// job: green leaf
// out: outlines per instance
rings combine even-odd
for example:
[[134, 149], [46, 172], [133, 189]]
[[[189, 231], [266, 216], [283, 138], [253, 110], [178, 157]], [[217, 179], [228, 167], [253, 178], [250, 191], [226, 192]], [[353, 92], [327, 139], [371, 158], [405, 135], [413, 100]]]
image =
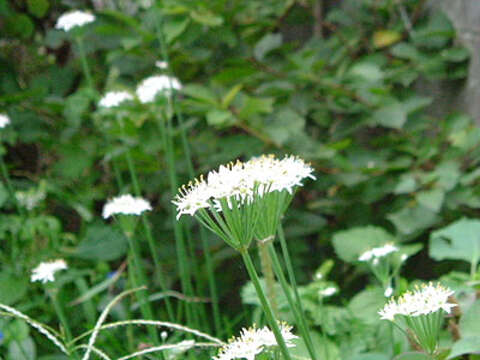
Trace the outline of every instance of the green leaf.
[[434, 259], [440, 261], [440, 260], [449, 259], [463, 260], [472, 263], [472, 262], [477, 263], [480, 257], [480, 221], [466, 218], [463, 218], [443, 228], [431, 233], [430, 240], [429, 255]]
[[31, 337], [28, 337], [20, 341], [13, 341], [9, 343], [8, 350], [8, 359], [23, 360], [36, 360], [36, 347]]
[[205, 9], [201, 9], [201, 10], [192, 11], [190, 14], [191, 17], [195, 22], [212, 27], [214, 27], [222, 25], [224, 20], [223, 19], [220, 15], [215, 14], [209, 10]]
[[266, 128], [265, 126], [265, 131], [274, 142], [279, 145], [283, 145], [294, 136], [302, 133], [304, 129], [305, 125], [305, 119], [297, 113], [289, 108], [281, 110], [273, 115], [272, 121], [268, 122]]
[[418, 352], [409, 352], [400, 355], [394, 358], [394, 360], [429, 360], [432, 358], [426, 354]]
[[414, 61], [417, 61], [420, 57], [420, 55], [416, 47], [408, 43], [400, 43], [391, 48], [391, 54], [399, 58], [406, 59]]
[[357, 261], [359, 256], [365, 251], [373, 247], [384, 245], [386, 243], [395, 241], [395, 238], [389, 233], [382, 228], [373, 226], [366, 226], [364, 227], [359, 227], [337, 232], [333, 235], [333, 245], [337, 256], [346, 262], [352, 262]]
[[5, 27], [7, 32], [14, 36], [17, 36], [25, 39], [30, 38], [34, 31], [34, 25], [30, 17], [24, 14], [16, 14], [13, 16], [8, 17], [5, 23]]
[[468, 50], [466, 48], [462, 47], [451, 47], [453, 48], [446, 49], [441, 52], [441, 56], [446, 60], [452, 62], [460, 62], [464, 61], [468, 59], [470, 55]]
[[384, 74], [379, 65], [372, 62], [362, 61], [354, 64], [349, 70], [349, 74], [359, 78], [363, 81], [372, 82], [376, 82], [380, 81], [384, 78]]
[[182, 94], [187, 95], [197, 100], [217, 106], [218, 100], [215, 94], [207, 87], [197, 84], [189, 84], [182, 89]]
[[468, 309], [462, 316], [459, 323], [460, 333], [462, 337], [471, 337], [480, 336], [480, 300], [476, 300]]
[[164, 23], [163, 26], [163, 32], [165, 35], [165, 39], [168, 44], [169, 44], [184, 32], [190, 22], [190, 18], [184, 18], [186, 19], [178, 20], [170, 20]]
[[27, 279], [11, 273], [6, 271], [0, 272], [0, 303], [8, 305], [14, 304], [18, 301], [23, 298], [27, 291], [28, 281]]
[[275, 34], [269, 33], [271, 34], [267, 34], [258, 41], [253, 50], [254, 56], [257, 60], [262, 61], [267, 54], [271, 51], [281, 46], [282, 44], [282, 35], [279, 33]]
[[379, 287], [374, 288], [368, 289], [362, 291], [353, 297], [348, 306], [348, 308], [351, 312], [355, 318], [359, 319], [368, 324], [372, 324], [380, 322], [380, 317], [377, 312], [382, 309], [386, 302], [386, 299], [384, 295], [384, 290]]
[[409, 173], [406, 173], [401, 176], [394, 190], [394, 194], [407, 194], [412, 192], [416, 190], [417, 186], [418, 186], [414, 175]]
[[374, 123], [382, 126], [397, 129], [401, 129], [405, 123], [407, 119], [407, 113], [405, 109], [400, 102], [395, 102], [383, 106], [373, 112], [372, 116]]
[[233, 86], [229, 91], [222, 99], [221, 107], [225, 109], [229, 107], [231, 103], [234, 99], [243, 86], [242, 84], [238, 84], [234, 86]]
[[464, 354], [469, 354], [476, 353], [480, 352], [480, 336], [476, 335], [477, 336], [462, 338], [453, 344], [451, 351], [447, 359], [452, 359]]
[[49, 1], [47, 0], [27, 0], [27, 5], [29, 13], [38, 18], [40, 18], [44, 17], [47, 12], [49, 8]]
[[214, 109], [214, 110], [209, 111], [206, 115], [207, 123], [212, 126], [216, 126], [218, 127], [231, 125], [235, 123], [235, 119], [230, 111]]
[[434, 189], [430, 190], [422, 191], [416, 194], [416, 198], [419, 204], [426, 208], [427, 208], [437, 213], [439, 212], [441, 208], [444, 201], [445, 195], [444, 190], [440, 189]]
[[398, 232], [405, 235], [411, 235], [418, 231], [423, 230], [435, 224], [439, 220], [435, 213], [431, 210], [422, 206], [416, 206], [414, 207], [406, 207], [394, 213], [391, 213], [386, 216], [395, 226]]
[[402, 36], [400, 32], [392, 30], [379, 30], [374, 33], [372, 39], [373, 43], [376, 48], [380, 48], [389, 46], [398, 41], [402, 38]]
[[79, 245], [74, 253], [75, 256], [85, 259], [92, 260], [98, 260], [109, 261], [117, 259], [126, 254], [128, 246], [127, 240], [123, 233], [110, 226], [95, 224], [97, 225], [90, 226], [87, 231], [85, 237]]

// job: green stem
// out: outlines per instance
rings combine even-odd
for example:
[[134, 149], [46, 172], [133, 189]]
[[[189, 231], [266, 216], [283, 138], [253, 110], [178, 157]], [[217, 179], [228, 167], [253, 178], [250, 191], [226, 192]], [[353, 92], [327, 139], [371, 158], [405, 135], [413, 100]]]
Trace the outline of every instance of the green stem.
[[272, 241], [265, 242], [260, 240], [261, 241], [257, 241], [258, 249], [260, 260], [262, 272], [266, 283], [267, 292], [267, 296], [272, 306], [273, 311], [276, 316], [278, 316], [278, 310], [276, 301], [275, 286], [275, 279], [272, 267], [272, 259], [267, 248], [268, 244]]
[[88, 87], [92, 90], [94, 90], [94, 86], [91, 74], [88, 63], [86, 57], [84, 48], [83, 43], [83, 39], [80, 37], [76, 37], [76, 39], [78, 47], [82, 65], [82, 67], [85, 77], [86, 78]]
[[[162, 291], [167, 291], [166, 279], [164, 277], [163, 269], [159, 259], [158, 252], [156, 248], [150, 225], [147, 218], [146, 214], [141, 213], [142, 223], [147, 240], [154, 263], [156, 274], [157, 274]], [[135, 196], [141, 196], [141, 191], [134, 163], [129, 149], [126, 149], [125, 155], [130, 176]], [[165, 297], [165, 302], [168, 316], [170, 321], [174, 321], [174, 313], [172, 305], [170, 299], [167, 297]], [[125, 136], [123, 125], [119, 119], [120, 126], [122, 130], [122, 135]]]
[[286, 360], [291, 360], [291, 358], [285, 342], [279, 328], [277, 321], [274, 316], [272, 308], [265, 295], [260, 283], [259, 278], [247, 249], [245, 249], [240, 251], [242, 258], [244, 262], [261, 304], [268, 322], [275, 336], [278, 345], [279, 345], [281, 352]]
[[[273, 266], [276, 275], [281, 285], [290, 307], [294, 315], [297, 325], [298, 325], [306, 346], [311, 358], [315, 360], [317, 359], [312, 341], [309, 333], [307, 324], [303, 314], [295, 303], [291, 295], [290, 288], [283, 273], [283, 271], [279, 260], [274, 247], [271, 242], [268, 246], [268, 250], [271, 258], [273, 262]], [[323, 307], [320, 312], [323, 314]], [[323, 321], [323, 315], [322, 318]]]
[[[214, 324], [217, 335], [220, 336], [223, 330], [221, 323], [218, 298], [212, 258], [208, 246], [207, 236], [204, 228], [200, 226], [200, 234], [202, 249], [205, 259], [205, 263], [207, 272], [210, 296], [212, 300], [212, 307], [214, 318]], [[195, 176], [190, 148], [189, 145], [184, 126], [183, 115], [174, 97], [170, 92], [168, 95], [168, 104], [173, 106], [174, 113], [175, 113], [179, 124], [181, 140], [183, 150], [187, 164], [188, 173], [189, 177], [193, 179]], [[160, 51], [164, 60], [169, 64], [169, 58], [167, 48], [165, 42], [161, 25], [162, 19], [160, 16], [160, 20], [156, 22], [158, 39], [160, 46]]]
[[[60, 322], [62, 325], [65, 332], [66, 339], [66, 343], [70, 342], [72, 339], [72, 333], [66, 316], [62, 306], [59, 301], [57, 297], [58, 296], [58, 292], [54, 293], [52, 289], [47, 289], [46, 291], [52, 302], [56, 313]], [[74, 359], [78, 359], [78, 357], [75, 352], [71, 352], [71, 349], [66, 349], [73, 355]], [[56, 289], [54, 290], [58, 291], [60, 290]]]
[[[291, 260], [286, 242], [284, 232], [281, 223], [278, 227], [278, 233], [283, 257], [290, 283], [293, 289], [295, 298], [299, 311], [302, 316], [304, 322], [303, 314], [305, 314], [301, 300], [299, 295], [296, 281]], [[307, 333], [306, 342], [310, 342], [311, 346], [313, 347], [311, 338], [308, 331]]]
[[[139, 287], [147, 284], [145, 272], [141, 259], [140, 250], [137, 243], [134, 240], [131, 233], [125, 231], [125, 234], [128, 240], [130, 248], [133, 258], [133, 266], [135, 274], [133, 274], [132, 278], [134, 282], [134, 287]], [[148, 320], [154, 320], [152, 309], [145, 290], [141, 290], [136, 292], [138, 299], [140, 303], [140, 308], [143, 316]], [[161, 344], [157, 333], [154, 328], [148, 326], [148, 330], [151, 338], [156, 344]]]
[[[170, 214], [173, 225], [176, 248], [179, 270], [182, 292], [188, 296], [192, 295], [192, 288], [185, 241], [183, 235], [181, 224], [176, 220], [174, 211], [170, 211]], [[161, 116], [157, 118], [166, 158], [171, 193], [173, 197], [177, 188], [177, 183], [174, 158], [173, 153], [173, 146], [170, 134], [170, 121], [167, 127], [163, 118]], [[192, 326], [193, 315], [191, 304], [185, 302], [187, 320], [188, 326]]]

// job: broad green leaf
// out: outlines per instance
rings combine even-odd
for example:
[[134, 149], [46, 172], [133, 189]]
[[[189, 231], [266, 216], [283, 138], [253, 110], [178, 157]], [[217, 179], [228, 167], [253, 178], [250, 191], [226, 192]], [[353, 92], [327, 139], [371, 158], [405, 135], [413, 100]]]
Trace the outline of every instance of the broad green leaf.
[[437, 213], [439, 212], [442, 206], [445, 196], [444, 190], [440, 189], [433, 189], [431, 190], [421, 191], [416, 194], [416, 198], [419, 204], [426, 208], [427, 208]]
[[170, 44], [170, 43], [183, 33], [187, 28], [188, 24], [190, 23], [190, 19], [188, 18], [184, 18], [186, 19], [178, 20], [170, 20], [166, 21], [163, 25], [163, 29], [165, 36], [166, 42]]
[[429, 256], [436, 260], [453, 259], [477, 263], [480, 257], [480, 220], [463, 218], [439, 230], [432, 232], [430, 237]]
[[395, 238], [389, 233], [382, 228], [373, 226], [365, 226], [337, 232], [333, 235], [333, 245], [336, 253], [343, 261], [350, 262], [357, 261], [359, 256], [365, 251], [369, 250], [370, 248], [383, 245], [389, 242], [395, 242]]
[[13, 341], [9, 343], [8, 348], [8, 358], [14, 360], [36, 360], [36, 347], [34, 342], [30, 336], [20, 341]]
[[387, 301], [384, 295], [384, 290], [378, 287], [367, 289], [362, 291], [353, 297], [348, 306], [348, 308], [351, 312], [351, 313], [355, 318], [359, 319], [368, 324], [374, 324], [380, 321], [380, 317], [377, 312], [382, 309], [386, 302]]
[[452, 62], [460, 62], [464, 61], [468, 59], [470, 55], [468, 50], [464, 47], [451, 47], [453, 48], [446, 49], [441, 52], [441, 56], [446, 60]]
[[382, 126], [397, 129], [401, 129], [405, 123], [407, 119], [407, 113], [405, 109], [400, 102], [395, 102], [383, 106], [373, 112], [372, 117], [374, 123]]
[[25, 277], [19, 276], [6, 271], [0, 272], [0, 302], [7, 305], [11, 305], [23, 298], [27, 291], [28, 281]]
[[389, 46], [395, 43], [401, 39], [402, 37], [401, 33], [397, 31], [391, 30], [378, 30], [380, 31], [376, 31], [373, 35], [373, 40], [372, 38], [373, 43], [376, 48], [380, 48]]
[[415, 46], [414, 46], [409, 43], [400, 43], [392, 47], [390, 51], [391, 51], [392, 55], [404, 59], [412, 60], [415, 61], [419, 59], [420, 55], [418, 51]]
[[480, 300], [476, 300], [468, 309], [462, 316], [459, 323], [460, 333], [462, 337], [471, 337], [480, 336]]
[[411, 235], [418, 231], [423, 230], [435, 224], [438, 220], [437, 214], [431, 210], [422, 206], [417, 206], [413, 207], [405, 207], [395, 213], [391, 213], [386, 216], [395, 226], [398, 232], [405, 235]]
[[216, 106], [218, 104], [218, 100], [215, 94], [207, 87], [197, 84], [189, 84], [182, 89], [182, 93], [200, 101], [211, 104]]
[[190, 15], [193, 20], [198, 23], [212, 27], [214, 27], [222, 25], [224, 20], [223, 19], [220, 15], [214, 14], [214, 13], [210, 11], [205, 9], [190, 12]]
[[260, 39], [255, 46], [253, 52], [254, 52], [254, 56], [257, 60], [262, 61], [267, 54], [271, 51], [277, 48], [282, 45], [282, 35], [279, 33], [275, 34], [269, 33]]
[[404, 173], [400, 178], [394, 190], [394, 194], [407, 194], [412, 192], [416, 190], [418, 186], [415, 178], [414, 174], [408, 173]]
[[452, 359], [465, 354], [471, 354], [480, 352], [480, 337], [477, 332], [477, 336], [469, 337], [462, 338], [453, 344], [451, 351], [447, 359]]
[[235, 119], [230, 111], [214, 109], [214, 110], [209, 111], [206, 115], [206, 119], [208, 124], [212, 126], [216, 126], [218, 127], [231, 125], [235, 123]]
[[294, 136], [302, 133], [305, 126], [305, 119], [297, 113], [291, 109], [287, 108], [288, 109], [283, 109], [271, 116], [273, 117], [272, 121], [268, 122], [266, 128], [265, 126], [265, 131], [273, 141], [277, 144], [282, 145], [289, 141]]
[[[100, 260], [109, 261], [117, 259], [126, 254], [128, 246], [127, 239], [121, 232], [110, 226], [98, 224], [89, 227], [84, 238], [75, 251], [74, 255], [81, 258], [91, 260]], [[133, 241], [139, 241], [138, 238]]]
[[7, 18], [5, 22], [5, 26], [6, 32], [11, 34], [11, 35], [20, 37], [25, 39], [30, 38], [34, 31], [34, 25], [31, 19], [28, 15], [18, 13], [14, 15]]

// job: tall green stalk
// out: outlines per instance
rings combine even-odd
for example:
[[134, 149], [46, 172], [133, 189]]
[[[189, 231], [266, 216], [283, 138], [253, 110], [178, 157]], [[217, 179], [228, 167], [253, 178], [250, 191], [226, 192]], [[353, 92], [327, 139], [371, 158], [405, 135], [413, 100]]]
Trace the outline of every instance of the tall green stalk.
[[[210, 296], [212, 300], [212, 307], [214, 318], [214, 324], [217, 335], [221, 334], [222, 330], [217, 291], [214, 273], [214, 267], [208, 244], [207, 236], [204, 228], [200, 226], [200, 238], [203, 252], [205, 259], [205, 264], [207, 272]], [[188, 173], [189, 177], [193, 179], [195, 176], [190, 148], [184, 127], [183, 114], [176, 101], [175, 97], [170, 94], [168, 96], [168, 103], [173, 109], [179, 124], [181, 140], [183, 150], [187, 164]], [[162, 19], [159, 14], [159, 20], [156, 24], [157, 28], [157, 33], [160, 46], [160, 52], [164, 61], [166, 61], [169, 70], [169, 57], [162, 30]]]
[[77, 36], [75, 39], [78, 47], [82, 65], [82, 69], [86, 78], [88, 87], [92, 90], [95, 90], [93, 80], [87, 60], [85, 52], [83, 43], [83, 39], [81, 37]]
[[245, 249], [240, 251], [241, 255], [246, 267], [251, 280], [254, 286], [265, 314], [267, 320], [275, 336], [278, 345], [282, 354], [286, 360], [291, 360], [289, 352], [280, 330], [276, 319], [275, 318], [271, 305], [267, 299], [265, 294], [262, 288], [256, 271], [250, 256], [247, 249]]
[[[128, 240], [131, 252], [133, 256], [134, 274], [133, 278], [134, 282], [134, 286], [137, 288], [147, 284], [147, 281], [141, 257], [140, 250], [137, 243], [133, 238], [133, 233], [129, 231], [125, 231], [125, 234]], [[142, 313], [142, 316], [149, 320], [153, 320], [153, 314], [150, 303], [147, 296], [146, 290], [141, 290], [136, 293], [138, 295], [138, 299], [140, 303], [140, 309]], [[160, 344], [160, 340], [158, 336], [157, 331], [153, 328], [149, 327], [148, 329], [150, 337], [156, 344]]]
[[[158, 251], [155, 245], [150, 225], [145, 213], [141, 213], [142, 224], [152, 256], [157, 276], [158, 276], [160, 284], [162, 291], [167, 291], [166, 279], [164, 277], [163, 271], [158, 254]], [[130, 176], [135, 196], [141, 196], [141, 189], [138, 180], [134, 163], [129, 149], [125, 150], [125, 155]], [[174, 321], [174, 314], [172, 305], [168, 297], [166, 297], [165, 302], [168, 316], [170, 321]], [[122, 135], [125, 136], [123, 125], [119, 119]]]
[[269, 240], [265, 241], [261, 240], [256, 242], [257, 243], [260, 260], [261, 265], [261, 269], [265, 280], [267, 291], [267, 296], [272, 306], [274, 314], [278, 316], [278, 311], [276, 299], [275, 286], [275, 277], [273, 272], [271, 255], [269, 253], [268, 245], [273, 240]]
[[3, 179], [5, 183], [10, 197], [19, 215], [20, 214], [23, 218], [24, 213], [23, 209], [19, 204], [15, 195], [15, 193], [13, 187], [11, 183], [10, 177], [6, 166], [2, 154], [0, 154], [0, 170], [2, 174]]
[[[176, 249], [182, 291], [185, 295], [190, 296], [192, 295], [192, 288], [186, 246], [181, 225], [176, 219], [174, 211], [170, 211], [171, 219], [173, 224]], [[170, 136], [171, 130], [170, 120], [167, 120], [168, 124], [166, 126], [164, 117], [157, 117], [157, 121], [161, 135], [167, 165], [170, 188], [172, 196], [175, 194], [177, 187], [177, 183], [174, 159], [173, 150], [172, 137]], [[185, 302], [187, 321], [188, 326], [192, 326], [193, 322], [193, 310], [191, 304]]]
[[302, 336], [305, 342], [309, 354], [313, 360], [317, 359], [306, 321], [304, 317], [304, 313], [300, 310], [298, 306], [294, 301], [291, 295], [290, 287], [284, 276], [282, 268], [274, 247], [273, 243], [269, 243], [268, 248], [269, 254], [273, 264], [273, 268], [278, 279], [281, 285], [283, 291], [286, 297], [290, 307], [294, 315], [296, 322], [299, 327]]

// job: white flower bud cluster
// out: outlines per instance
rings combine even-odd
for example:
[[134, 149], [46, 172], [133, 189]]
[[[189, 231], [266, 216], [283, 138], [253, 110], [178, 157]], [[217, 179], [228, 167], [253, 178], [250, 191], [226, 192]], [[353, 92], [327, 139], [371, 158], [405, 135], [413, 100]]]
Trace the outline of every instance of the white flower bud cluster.
[[109, 92], [108, 92], [103, 96], [99, 102], [99, 106], [101, 107], [108, 108], [116, 107], [120, 105], [122, 103], [129, 100], [133, 100], [134, 99], [133, 95], [126, 91], [111, 91]]
[[67, 269], [67, 264], [63, 259], [59, 259], [54, 261], [48, 262], [44, 262], [40, 263], [37, 267], [32, 270], [31, 282], [40, 281], [43, 283], [45, 283], [49, 281], [54, 282], [54, 274], [58, 271]]
[[391, 253], [396, 252], [399, 250], [397, 247], [390, 243], [388, 243], [383, 246], [374, 248], [373, 248], [361, 254], [358, 260], [364, 262], [368, 261], [372, 261], [375, 266], [378, 262], [378, 259], [386, 256]]
[[146, 200], [140, 197], [134, 197], [130, 194], [126, 194], [114, 198], [105, 204], [103, 210], [102, 215], [104, 219], [108, 218], [113, 215], [117, 214], [132, 215], [139, 215], [148, 210], [152, 210], [150, 203]]
[[[228, 344], [221, 348], [216, 357], [213, 357], [213, 360], [228, 360], [242, 358], [249, 360], [254, 360], [256, 355], [269, 348], [274, 346], [278, 346], [274, 333], [267, 327], [258, 329], [254, 326], [247, 329], [243, 328], [239, 337], [231, 339]], [[281, 334], [288, 348], [296, 346], [291, 341], [297, 338], [291, 331], [292, 327], [284, 323], [279, 324]]]
[[209, 208], [212, 203], [217, 211], [221, 211], [221, 200], [226, 200], [230, 208], [232, 207], [231, 200], [233, 198], [238, 201], [239, 205], [252, 201], [256, 193], [261, 196], [268, 192], [287, 190], [291, 194], [296, 186], [302, 186], [302, 179], [307, 178], [315, 179], [312, 167], [301, 159], [292, 155], [286, 156], [282, 159], [277, 159], [272, 155], [252, 159], [244, 163], [240, 161], [226, 165], [221, 165], [218, 170], [214, 170], [208, 173], [206, 179], [202, 176], [179, 189], [179, 193], [172, 202], [177, 208], [177, 219], [183, 214], [194, 215], [198, 209]]
[[4, 114], [0, 114], [0, 128], [3, 128], [10, 124], [10, 118], [6, 115]]
[[409, 291], [403, 294], [397, 301], [393, 298], [391, 299], [379, 313], [381, 319], [393, 321], [397, 315], [409, 316], [414, 317], [433, 313], [442, 309], [447, 313], [450, 313], [451, 309], [458, 305], [447, 302], [450, 295], [454, 295], [453, 291], [438, 284], [436, 286], [431, 283], [416, 288], [414, 292]]
[[95, 20], [95, 16], [87, 12], [75, 10], [64, 14], [59, 17], [55, 26], [56, 29], [60, 29], [65, 31], [69, 31], [74, 27], [80, 27], [92, 22]]
[[137, 96], [141, 103], [149, 103], [154, 101], [156, 96], [160, 93], [162, 93], [165, 95], [169, 95], [172, 90], [179, 90], [182, 88], [181, 84], [178, 79], [165, 75], [157, 75], [146, 78], [138, 85], [136, 91]]

